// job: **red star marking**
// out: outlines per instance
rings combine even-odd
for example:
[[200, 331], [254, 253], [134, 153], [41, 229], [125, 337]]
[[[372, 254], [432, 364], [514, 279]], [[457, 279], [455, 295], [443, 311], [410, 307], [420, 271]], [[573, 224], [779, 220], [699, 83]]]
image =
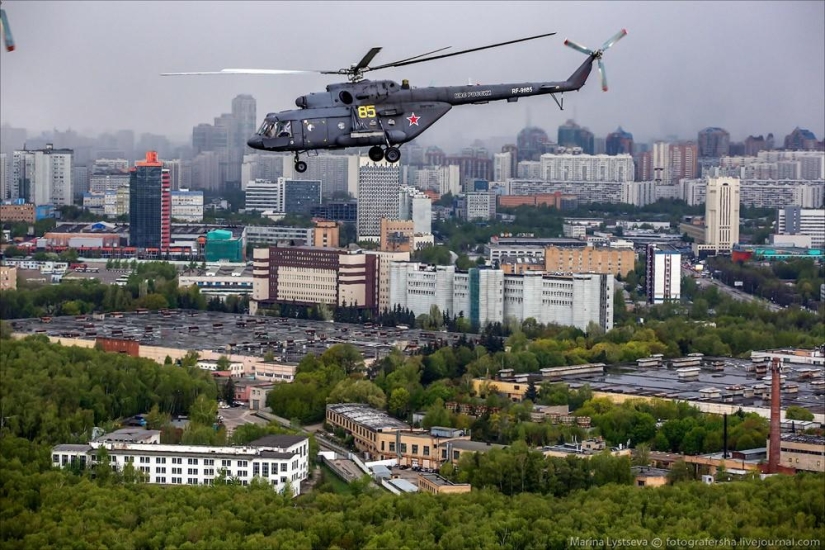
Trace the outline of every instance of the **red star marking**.
[[415, 115], [414, 111], [409, 118], [408, 116], [407, 118], [410, 126], [414, 125], [418, 126], [418, 122], [421, 117]]

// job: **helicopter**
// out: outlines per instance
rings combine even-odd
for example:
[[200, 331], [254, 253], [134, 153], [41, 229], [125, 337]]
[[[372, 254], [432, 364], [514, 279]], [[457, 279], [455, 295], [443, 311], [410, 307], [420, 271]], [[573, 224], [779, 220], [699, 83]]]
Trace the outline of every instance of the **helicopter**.
[[294, 152], [294, 169], [301, 174], [307, 170], [307, 164], [300, 159], [300, 154], [325, 149], [339, 149], [371, 146], [367, 154], [373, 162], [397, 163], [401, 157], [399, 146], [416, 138], [448, 112], [453, 106], [471, 104], [475, 105], [502, 100], [516, 103], [520, 98], [549, 94], [563, 110], [563, 92], [579, 90], [586, 83], [594, 61], [598, 64], [603, 91], [607, 91], [606, 73], [602, 59], [604, 53], [628, 33], [623, 28], [595, 51], [567, 39], [564, 44], [588, 56], [567, 80], [559, 82], [538, 82], [417, 88], [410, 86], [409, 81], [366, 80], [364, 74], [371, 71], [410, 65], [552, 36], [557, 33], [548, 33], [440, 55], [433, 55], [448, 49], [443, 48], [390, 63], [374, 66], [369, 65], [382, 48], [376, 47], [369, 50], [358, 63], [338, 70], [324, 71], [264, 69], [225, 69], [215, 72], [163, 73], [161, 76], [250, 74], [261, 75], [275, 75], [311, 73], [343, 75], [349, 81], [327, 85], [325, 92], [312, 93], [296, 98], [297, 109], [267, 114], [257, 133], [246, 143], [252, 149], [276, 152]]

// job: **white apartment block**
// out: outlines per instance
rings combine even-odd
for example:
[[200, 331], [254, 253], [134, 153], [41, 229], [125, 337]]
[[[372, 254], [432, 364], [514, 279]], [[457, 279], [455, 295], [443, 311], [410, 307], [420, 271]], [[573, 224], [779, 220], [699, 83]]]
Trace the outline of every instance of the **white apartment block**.
[[383, 161], [377, 163], [373, 162], [367, 157], [359, 157], [358, 189], [357, 232], [359, 240], [365, 237], [374, 238], [380, 238], [380, 221], [382, 217], [392, 219], [398, 215], [399, 207], [400, 166]]
[[[753, 206], [765, 208], [774, 208], [797, 207], [814, 209], [821, 206], [825, 197], [825, 181], [791, 180], [740, 180], [740, 204], [747, 206]], [[680, 181], [681, 197], [690, 205], [696, 205], [705, 203], [707, 190], [707, 179], [684, 179]]]
[[480, 191], [478, 192], [467, 192], [464, 196], [464, 219], [469, 221], [478, 220], [486, 220], [495, 219], [496, 215], [496, 195], [491, 192]]
[[622, 182], [622, 200], [621, 202], [641, 207], [650, 204], [654, 203], [658, 200], [656, 196], [656, 182], [652, 181], [641, 182], [631, 181]]
[[246, 190], [248, 183], [256, 180], [277, 181], [279, 177], [283, 177], [287, 175], [286, 170], [287, 166], [292, 167], [293, 163], [292, 157], [287, 155], [268, 153], [261, 153], [244, 155], [241, 171], [242, 175], [242, 189]]
[[93, 173], [89, 177], [89, 191], [93, 193], [104, 193], [108, 191], [116, 191], [122, 187], [128, 187], [130, 182], [130, 176], [128, 172], [120, 173], [121, 172]]
[[494, 155], [493, 176], [493, 181], [502, 182], [506, 181], [514, 176], [512, 173], [513, 157], [511, 152], [495, 153]]
[[776, 236], [805, 236], [810, 238], [809, 248], [820, 248], [825, 246], [825, 209], [811, 209], [795, 207], [779, 208], [777, 212], [776, 232]]
[[397, 262], [410, 262], [410, 252], [392, 252], [367, 250], [365, 254], [376, 256], [378, 267], [378, 309], [379, 313], [391, 309], [392, 305], [392, 301], [390, 295], [390, 279], [392, 266]]
[[743, 180], [803, 180], [812, 181], [825, 179], [825, 152], [817, 151], [760, 151], [756, 157], [723, 157], [720, 161], [720, 174], [739, 178]]
[[681, 298], [681, 254], [673, 248], [668, 246], [659, 246], [651, 244], [647, 249], [647, 257], [646, 287], [648, 304], [660, 304], [673, 301], [678, 302]]
[[71, 205], [73, 201], [72, 169], [73, 151], [66, 149], [55, 149], [48, 145], [46, 149], [27, 151], [14, 151], [13, 156], [12, 178], [10, 192], [12, 199], [23, 198], [28, 202], [38, 205], [49, 205], [58, 206]]
[[708, 180], [705, 214], [705, 244], [699, 245], [700, 249], [728, 253], [739, 240], [740, 180], [733, 178], [712, 178]]
[[268, 226], [247, 226], [246, 231], [247, 242], [253, 244], [262, 244], [273, 245], [283, 241], [303, 241], [304, 244], [311, 246], [314, 238], [314, 228], [310, 227]]
[[[517, 173], [515, 176], [519, 179], [538, 180], [545, 181], [542, 169], [542, 163], [539, 161], [522, 161], [517, 164]], [[496, 181], [502, 181], [501, 179]]]
[[269, 180], [258, 179], [247, 183], [246, 190], [245, 210], [250, 211], [264, 211], [283, 212], [285, 191], [284, 186]]
[[460, 167], [457, 165], [444, 166], [424, 168], [420, 169], [415, 172], [414, 181], [410, 182], [420, 189], [431, 189], [436, 191], [441, 195], [449, 193], [453, 195], [457, 195], [461, 192], [460, 179]]
[[634, 180], [635, 166], [631, 155], [614, 155], [554, 154], [544, 154], [540, 156], [541, 170], [539, 178], [549, 182], [569, 182], [573, 181], [594, 182], [624, 182]]
[[239, 481], [243, 485], [247, 485], [256, 478], [265, 482], [280, 492], [290, 485], [294, 497], [300, 494], [301, 482], [307, 479], [309, 471], [309, 446], [307, 437], [287, 435], [269, 435], [252, 442], [245, 446], [205, 446], [160, 444], [160, 431], [140, 429], [122, 429], [100, 437], [87, 444], [61, 444], [52, 448], [52, 463], [54, 467], [78, 466], [82, 468], [97, 465], [98, 453], [104, 448], [108, 454], [109, 465], [114, 469], [122, 472], [128, 464], [144, 475], [147, 483], [166, 485], [212, 485], [222, 474], [226, 479]]
[[98, 172], [119, 171], [128, 171], [130, 168], [130, 161], [126, 159], [98, 159], [94, 161], [92, 168], [92, 173]]
[[177, 220], [188, 222], [202, 222], [204, 211], [204, 197], [202, 191], [191, 191], [187, 189], [171, 190], [171, 218]]
[[613, 291], [613, 276], [604, 274], [549, 275], [542, 273], [530, 273], [523, 275], [506, 275], [499, 269], [472, 269], [467, 272], [457, 272], [454, 266], [431, 266], [412, 262], [391, 264], [390, 281], [391, 306], [410, 309], [417, 315], [428, 314], [433, 305], [443, 312], [462, 315], [480, 326], [513, 318], [520, 322], [531, 317], [539, 322], [574, 326], [586, 331], [590, 323], [595, 323], [604, 330], [611, 330], [613, 321], [612, 303]]
[[403, 220], [412, 220], [414, 223], [414, 234], [432, 234], [432, 202], [429, 197], [414, 187], [406, 186], [401, 186], [399, 192], [399, 206], [398, 219]]

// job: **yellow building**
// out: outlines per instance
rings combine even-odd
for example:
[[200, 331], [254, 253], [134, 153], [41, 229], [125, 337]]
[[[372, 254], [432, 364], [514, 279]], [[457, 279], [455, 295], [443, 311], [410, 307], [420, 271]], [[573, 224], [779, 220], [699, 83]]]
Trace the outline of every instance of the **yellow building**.
[[352, 403], [326, 405], [326, 422], [334, 428], [339, 428], [352, 435], [356, 448], [365, 454], [369, 460], [381, 460], [396, 459], [401, 466], [405, 466], [438, 469], [446, 462], [456, 463], [464, 453], [485, 452], [502, 446], [473, 441], [463, 430], [434, 427], [428, 431], [411, 429], [407, 424], [367, 405]]
[[635, 466], [631, 468], [631, 470], [634, 476], [634, 484], [639, 487], [658, 487], [666, 485], [668, 480], [667, 478], [669, 470], [644, 466]]
[[313, 246], [325, 248], [338, 248], [339, 244], [339, 228], [337, 222], [333, 221], [319, 220], [314, 220], [315, 226], [313, 236]]
[[17, 267], [12, 267], [0, 266], [0, 290], [15, 290], [17, 287]]
[[592, 247], [578, 248], [551, 247], [545, 248], [545, 271], [549, 273], [594, 273], [618, 275], [625, 276], [635, 268], [636, 255], [633, 249], [596, 248]]
[[414, 222], [411, 220], [400, 220], [381, 218], [380, 223], [380, 250], [394, 252], [412, 252], [414, 244]]
[[477, 378], [472, 380], [473, 388], [475, 394], [484, 397], [491, 393], [499, 393], [504, 395], [510, 400], [515, 402], [522, 401], [529, 385], [527, 381], [521, 382], [515, 382]]
[[[780, 465], [806, 471], [825, 472], [825, 437], [819, 436], [791, 434], [782, 434], [780, 448]], [[768, 456], [770, 456], [770, 439], [768, 439]]]
[[455, 494], [471, 492], [471, 484], [456, 484], [444, 478], [437, 474], [425, 474], [419, 474], [418, 485], [419, 491], [424, 492], [428, 492], [432, 494]]
[[35, 205], [30, 203], [24, 204], [6, 204], [0, 205], [0, 220], [4, 223], [13, 223], [17, 222], [24, 223], [29, 223], [33, 224], [36, 220]]

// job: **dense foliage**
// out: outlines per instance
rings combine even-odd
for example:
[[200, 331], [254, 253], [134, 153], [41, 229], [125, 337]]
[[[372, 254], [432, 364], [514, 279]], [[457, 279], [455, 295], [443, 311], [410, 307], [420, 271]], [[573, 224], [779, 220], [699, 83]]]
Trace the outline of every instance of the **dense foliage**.
[[21, 340], [1, 340], [0, 345], [0, 391], [4, 428], [11, 434], [47, 444], [86, 442], [90, 439], [92, 428], [116, 419], [146, 412], [155, 404], [162, 411], [172, 414], [185, 414], [201, 394], [214, 402], [218, 389], [208, 373], [199, 369], [160, 365], [151, 360], [75, 347], [66, 347], [49, 343], [45, 337], [34, 336]]
[[782, 306], [798, 305], [814, 308], [819, 305], [820, 285], [825, 277], [825, 265], [816, 265], [812, 259], [799, 259], [774, 262], [766, 267], [735, 263], [726, 258], [708, 259], [709, 268], [718, 272], [715, 276], [724, 283], [731, 286], [740, 281], [742, 291], [768, 299]]
[[565, 499], [526, 493], [510, 497], [490, 489], [459, 495], [437, 497], [426, 493], [396, 496], [368, 491], [357, 496], [316, 493], [291, 501], [262, 486], [165, 487], [97, 481], [63, 472], [34, 472], [24, 443], [11, 450], [5, 437], [0, 467], [0, 539], [4, 548], [184, 548], [217, 550], [243, 548], [436, 549], [496, 548], [541, 549], [567, 548], [573, 539], [668, 539], [731, 538], [825, 540], [825, 476], [804, 475], [715, 485], [684, 483], [652, 490], [613, 484], [590, 490], [573, 490]]

